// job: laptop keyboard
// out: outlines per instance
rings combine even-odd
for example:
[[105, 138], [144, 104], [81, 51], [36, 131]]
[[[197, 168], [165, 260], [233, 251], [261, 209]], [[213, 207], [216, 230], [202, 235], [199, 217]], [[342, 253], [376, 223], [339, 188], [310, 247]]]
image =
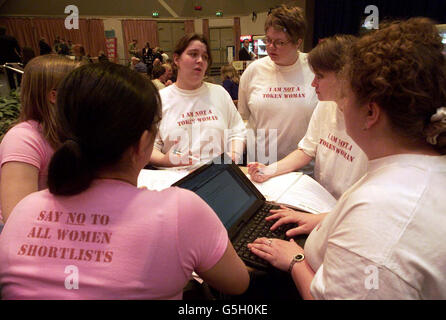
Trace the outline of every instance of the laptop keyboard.
[[272, 209], [278, 209], [281, 207], [266, 203], [263, 206], [252, 219], [233, 243], [234, 248], [240, 257], [249, 265], [258, 269], [266, 269], [270, 267], [270, 264], [266, 261], [253, 254], [247, 246], [248, 243], [252, 243], [256, 238], [262, 237], [282, 239], [287, 239], [285, 232], [289, 229], [294, 227], [297, 225], [283, 225], [273, 231], [269, 228], [278, 220], [266, 221], [265, 218], [270, 215], [269, 211]]

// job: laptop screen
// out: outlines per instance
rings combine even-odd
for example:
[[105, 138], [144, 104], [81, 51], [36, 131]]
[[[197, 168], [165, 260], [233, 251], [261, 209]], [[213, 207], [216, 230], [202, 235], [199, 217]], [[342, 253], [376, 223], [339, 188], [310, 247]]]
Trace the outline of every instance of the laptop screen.
[[224, 225], [228, 229], [259, 199], [243, 182], [238, 176], [231, 171], [230, 165], [220, 164], [215, 164], [210, 166], [205, 170], [181, 183], [177, 186], [193, 191], [203, 199], [217, 214]]

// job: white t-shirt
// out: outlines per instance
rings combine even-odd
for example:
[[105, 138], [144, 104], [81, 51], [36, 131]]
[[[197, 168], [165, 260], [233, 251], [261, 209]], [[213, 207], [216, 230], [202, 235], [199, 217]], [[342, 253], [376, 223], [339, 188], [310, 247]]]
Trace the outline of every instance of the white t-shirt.
[[[257, 161], [270, 163], [283, 158], [296, 149], [296, 143], [302, 139], [305, 134], [313, 111], [318, 101], [315, 91], [311, 86], [314, 76], [308, 64], [306, 53], [299, 53], [299, 57], [295, 64], [288, 66], [277, 66], [268, 56], [252, 62], [242, 75], [240, 82], [238, 108], [244, 119], [248, 119], [248, 128], [253, 128], [257, 139], [257, 147], [265, 150], [265, 154], [270, 160], [264, 161], [257, 155]], [[269, 154], [271, 129], [277, 130], [277, 159], [271, 159]], [[266, 134], [260, 133], [259, 128], [268, 130]], [[250, 141], [248, 135], [248, 157], [250, 150]]]
[[245, 125], [230, 96], [222, 86], [204, 82], [202, 86], [195, 90], [184, 90], [172, 85], [160, 90], [160, 94], [162, 101], [162, 118], [154, 147], [166, 154], [174, 146], [177, 151], [187, 155], [191, 151], [192, 155], [200, 158], [202, 162], [208, 161], [226, 151], [230, 151], [230, 145], [233, 140], [239, 140], [244, 141], [246, 133]]
[[311, 285], [311, 293], [317, 299], [446, 299], [446, 244], [444, 237], [446, 226], [446, 203], [443, 199], [446, 182], [446, 156], [433, 156], [401, 154], [368, 161], [368, 173], [342, 195], [335, 208], [311, 233], [305, 244], [305, 253], [309, 264], [316, 273]]
[[311, 118], [306, 135], [299, 143], [298, 148], [303, 150], [307, 154], [315, 159], [314, 175], [316, 180], [330, 192], [337, 200], [342, 194], [346, 190], [366, 173], [368, 160], [366, 155], [352, 139], [346, 133], [344, 118], [342, 113], [338, 108], [336, 103], [331, 101], [319, 102]]

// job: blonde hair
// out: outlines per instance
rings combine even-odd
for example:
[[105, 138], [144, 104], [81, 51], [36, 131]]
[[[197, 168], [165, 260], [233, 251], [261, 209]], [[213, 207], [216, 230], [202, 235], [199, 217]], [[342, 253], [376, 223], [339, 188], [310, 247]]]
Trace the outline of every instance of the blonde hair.
[[43, 136], [51, 145], [54, 149], [58, 146], [58, 142], [55, 115], [55, 106], [49, 100], [49, 95], [52, 90], [57, 90], [57, 87], [63, 78], [79, 64], [63, 56], [54, 54], [49, 54], [36, 57], [27, 64], [24, 71], [24, 75], [22, 80], [20, 97], [21, 99], [21, 112], [19, 117], [19, 121], [35, 120], [41, 124]]
[[223, 80], [226, 80], [227, 79], [232, 81], [237, 84], [239, 84], [240, 78], [237, 70], [231, 65], [225, 65], [221, 67], [221, 76]]

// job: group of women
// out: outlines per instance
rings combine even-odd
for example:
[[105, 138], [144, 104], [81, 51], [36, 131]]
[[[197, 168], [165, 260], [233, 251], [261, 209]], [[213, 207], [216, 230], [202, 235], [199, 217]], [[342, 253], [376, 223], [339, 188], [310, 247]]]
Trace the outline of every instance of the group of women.
[[[284, 208], [275, 211], [266, 219], [277, 220], [272, 229], [282, 224], [298, 223], [298, 227], [287, 232], [289, 236], [301, 233], [310, 234], [303, 249], [293, 241], [261, 238], [248, 246], [252, 251], [278, 269], [289, 272], [301, 296], [306, 299], [446, 299], [446, 246], [440, 241], [446, 222], [446, 205], [440, 201], [442, 187], [446, 182], [446, 61], [442, 53], [443, 45], [434, 24], [426, 18], [417, 18], [380, 25], [380, 29], [358, 39], [348, 36], [336, 36], [323, 41], [307, 55], [299, 51], [306, 27], [301, 9], [282, 6], [272, 11], [265, 24], [268, 57], [253, 62], [242, 75], [238, 101], [239, 113], [223, 87], [202, 81], [212, 61], [207, 40], [198, 34], [185, 35], [174, 51], [174, 62], [178, 69], [177, 82], [159, 92], [145, 78], [123, 66], [112, 64], [94, 64], [78, 67], [61, 57], [43, 56], [32, 60], [25, 69], [21, 121], [6, 134], [0, 146], [0, 203], [5, 227], [0, 236], [0, 284], [3, 299], [181, 299], [182, 290], [194, 271], [215, 289], [228, 294], [241, 294], [249, 287], [249, 275], [245, 266], [234, 250], [224, 227], [210, 207], [192, 192], [171, 187], [161, 192], [137, 189], [137, 175], [147, 163], [161, 167], [194, 167], [226, 151], [236, 163], [242, 160], [247, 132], [240, 113], [248, 120], [248, 128], [257, 133], [255, 162], [248, 165], [251, 179], [262, 182], [275, 175], [299, 169], [315, 158], [315, 176], [339, 201], [331, 213], [313, 215]], [[66, 289], [67, 265], [78, 269], [79, 281], [76, 291]]]

